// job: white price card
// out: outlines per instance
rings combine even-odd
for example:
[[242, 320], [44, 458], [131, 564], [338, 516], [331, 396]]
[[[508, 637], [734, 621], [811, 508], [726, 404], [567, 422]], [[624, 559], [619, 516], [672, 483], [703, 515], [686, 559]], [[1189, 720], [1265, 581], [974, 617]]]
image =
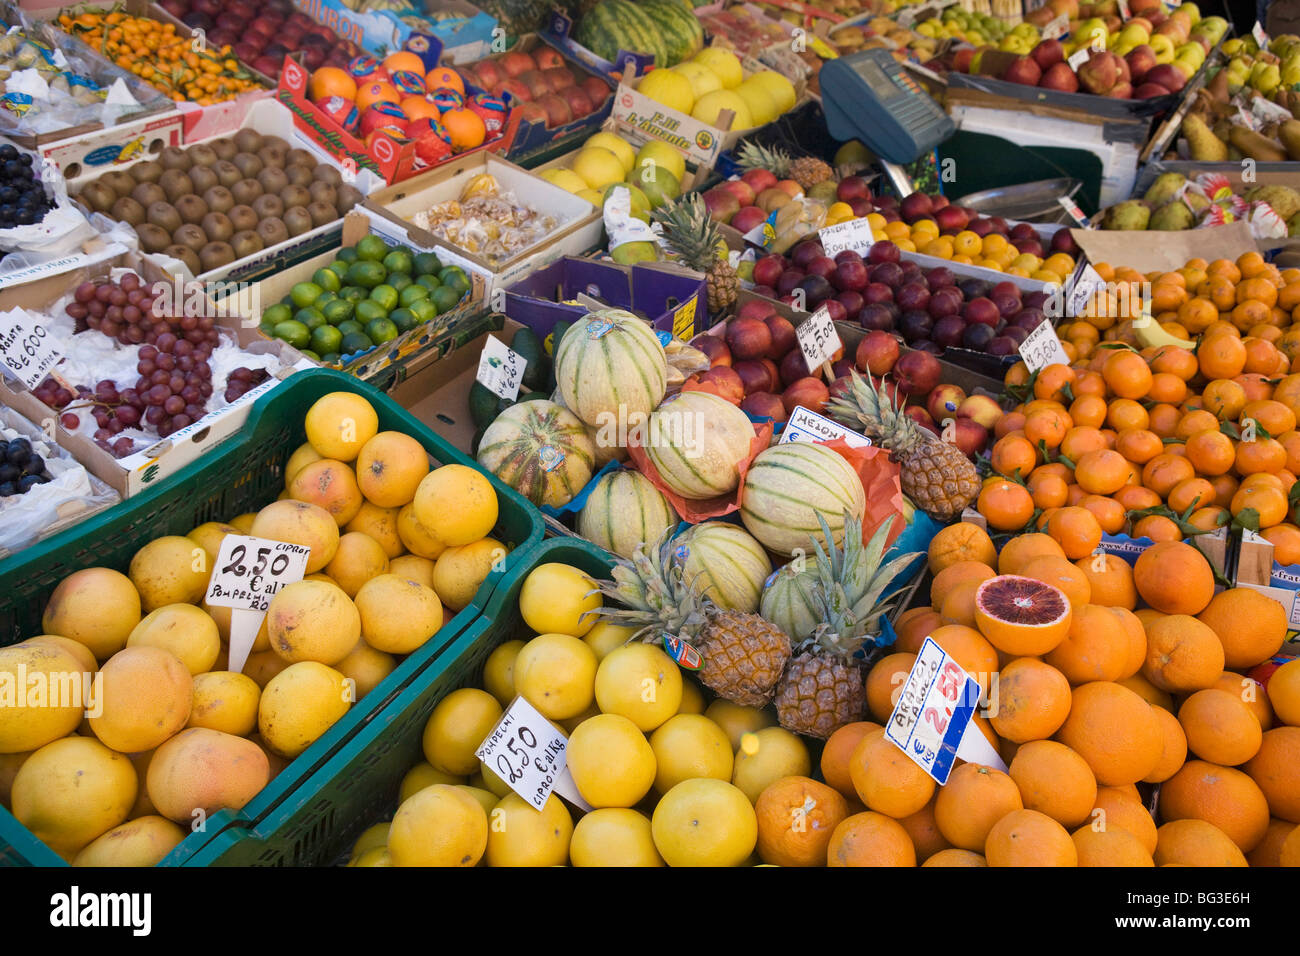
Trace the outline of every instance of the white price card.
[[1105, 288], [1105, 281], [1090, 263], [1085, 265], [1070, 293], [1066, 314], [1073, 317], [1083, 314], [1092, 298], [1097, 292]]
[[1267, 34], [1260, 22], [1256, 21], [1253, 26], [1251, 32], [1258, 45], [1261, 50], [1268, 50], [1269, 44], [1269, 39]]
[[1049, 321], [1044, 321], [1032, 331], [1019, 347], [1019, 352], [1030, 372], [1035, 372], [1051, 364], [1069, 365], [1070, 361], [1064, 350], [1056, 333]]
[[1043, 27], [1041, 35], [1043, 39], [1054, 39], [1062, 36], [1069, 30], [1069, 17], [1065, 14], [1061, 14], [1050, 21]]
[[1007, 767], [973, 721], [981, 696], [980, 684], [957, 664], [936, 642], [927, 637], [885, 727], [885, 736], [941, 785], [946, 784], [956, 758], [994, 767], [1005, 772]]
[[1081, 66], [1090, 58], [1091, 52], [1091, 48], [1086, 46], [1075, 51], [1067, 60], [1067, 62], [1071, 69], [1076, 71]]
[[476, 756], [516, 793], [536, 809], [541, 810], [567, 770], [566, 754], [567, 738], [548, 721], [532, 704], [522, 697], [516, 697], [498, 723], [477, 748]]
[[483, 348], [476, 377], [479, 382], [502, 398], [513, 400], [518, 396], [523, 372], [527, 364], [525, 359], [494, 336], [489, 335]]
[[1077, 224], [1082, 228], [1087, 228], [1089, 224], [1089, 219], [1075, 201], [1070, 197], [1066, 196], [1058, 197], [1058, 203]]
[[231, 534], [224, 537], [210, 577], [205, 600], [209, 605], [231, 607], [229, 670], [241, 673], [273, 596], [285, 586], [302, 580], [310, 553], [307, 546], [249, 536]]
[[830, 360], [835, 353], [843, 347], [828, 309], [821, 307], [796, 328], [797, 338], [809, 369], [815, 374], [818, 368]]
[[867, 447], [872, 445], [871, 439], [848, 429], [834, 420], [801, 406], [796, 406], [789, 416], [778, 443], [798, 442], [821, 443], [841, 438], [851, 447]]
[[1132, 15], [1127, 0], [1118, 0], [1117, 6], [1120, 18], [1125, 21], [1131, 19]]
[[28, 389], [34, 389], [60, 360], [62, 356], [56, 347], [54, 337], [45, 326], [23, 310], [19, 309], [0, 316], [0, 359]]
[[864, 256], [874, 242], [873, 232], [870, 224], [866, 218], [856, 218], [819, 229], [819, 238], [823, 246], [825, 256], [833, 258], [842, 251], [852, 251]]

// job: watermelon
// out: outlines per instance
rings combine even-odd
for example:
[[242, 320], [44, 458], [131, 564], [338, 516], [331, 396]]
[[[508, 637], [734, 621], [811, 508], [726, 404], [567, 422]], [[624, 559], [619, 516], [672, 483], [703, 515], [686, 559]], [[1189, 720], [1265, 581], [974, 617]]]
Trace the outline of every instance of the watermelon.
[[642, 0], [638, 5], [639, 9], [653, 21], [666, 48], [668, 58], [665, 65], [671, 66], [690, 58], [702, 48], [704, 39], [702, 25], [693, 12], [677, 0]]
[[580, 535], [612, 553], [631, 559], [638, 545], [644, 542], [652, 546], [665, 534], [676, 527], [680, 519], [666, 497], [642, 474], [633, 470], [621, 469], [605, 475], [597, 482], [578, 516], [577, 529]]
[[601, 58], [614, 63], [620, 50], [653, 55], [656, 67], [672, 65], [669, 61], [669, 51], [657, 22], [637, 4], [627, 0], [603, 0], [582, 18], [574, 32], [574, 39]]
[[805, 561], [803, 570], [798, 569], [795, 562], [783, 566], [767, 580], [760, 599], [759, 612], [762, 617], [778, 627], [791, 638], [792, 644], [803, 640], [811, 635], [821, 620], [821, 614], [816, 596], [817, 575], [812, 569], [812, 561]]
[[640, 423], [658, 406], [666, 391], [667, 363], [663, 346], [650, 326], [631, 313], [617, 308], [591, 312], [572, 327], [559, 344], [554, 363], [557, 387], [565, 406], [586, 424], [601, 430], [601, 444], [623, 445], [618, 436]]
[[513, 405], [501, 413], [483, 434], [476, 458], [480, 464], [535, 504], [558, 507], [570, 501], [585, 485], [593, 474], [595, 449], [584, 425], [571, 413], [549, 401], [535, 400]]
[[861, 519], [865, 512], [865, 494], [859, 476], [843, 457], [823, 445], [790, 441], [767, 448], [756, 457], [745, 477], [742, 501], [741, 516], [746, 527], [764, 546], [775, 553], [793, 555], [800, 550], [810, 556], [814, 553], [813, 540], [823, 540], [818, 515], [824, 517], [838, 546], [842, 545], [845, 512]]
[[754, 437], [754, 426], [740, 409], [718, 396], [702, 391], [688, 391], [679, 393], [665, 402], [651, 415], [642, 444], [665, 485], [676, 494], [689, 499], [706, 499], [733, 492], [740, 484], [739, 464], [748, 458]]
[[726, 522], [710, 521], [692, 527], [681, 536], [679, 548], [684, 549], [683, 577], [696, 591], [722, 608], [748, 613], [757, 612], [764, 583], [772, 572], [770, 559], [760, 543], [741, 527]]

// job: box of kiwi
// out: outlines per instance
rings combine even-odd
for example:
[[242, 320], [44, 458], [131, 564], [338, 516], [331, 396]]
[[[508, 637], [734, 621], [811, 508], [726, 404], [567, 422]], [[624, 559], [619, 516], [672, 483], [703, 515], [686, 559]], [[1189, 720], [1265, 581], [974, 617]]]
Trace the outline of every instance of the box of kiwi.
[[383, 182], [366, 169], [347, 174], [333, 161], [295, 133], [286, 108], [269, 100], [253, 104], [240, 128], [229, 135], [199, 141], [186, 146], [172, 146], [101, 173], [69, 182], [69, 192], [87, 209], [130, 224], [139, 236], [141, 250], [175, 274], [207, 281], [255, 281], [340, 243], [343, 215]]
[[486, 282], [482, 275], [446, 261], [435, 252], [413, 248], [404, 242], [405, 235], [381, 221], [377, 225], [359, 211], [344, 217], [340, 245], [259, 282], [248, 291], [259, 313], [254, 316], [263, 335], [286, 342], [315, 364], [343, 370], [362, 379], [372, 379], [393, 365], [409, 363], [415, 356], [437, 347], [463, 322], [486, 311]]

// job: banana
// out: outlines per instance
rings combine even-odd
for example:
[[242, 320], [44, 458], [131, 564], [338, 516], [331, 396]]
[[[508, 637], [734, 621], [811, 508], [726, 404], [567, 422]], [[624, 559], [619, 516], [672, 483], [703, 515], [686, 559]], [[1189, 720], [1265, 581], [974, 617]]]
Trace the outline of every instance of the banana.
[[1195, 342], [1179, 338], [1170, 333], [1154, 320], [1150, 313], [1144, 311], [1143, 315], [1133, 323], [1133, 329], [1135, 336], [1142, 347], [1149, 347], [1174, 346], [1191, 350], [1195, 348]]

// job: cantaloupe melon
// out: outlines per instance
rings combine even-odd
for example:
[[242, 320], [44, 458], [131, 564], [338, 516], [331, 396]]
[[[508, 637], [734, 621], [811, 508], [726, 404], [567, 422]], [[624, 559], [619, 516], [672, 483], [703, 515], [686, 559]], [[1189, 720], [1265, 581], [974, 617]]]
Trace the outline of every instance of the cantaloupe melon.
[[810, 636], [821, 619], [815, 596], [816, 575], [809, 570], [813, 567], [812, 561], [807, 561], [803, 570], [798, 569], [793, 562], [782, 567], [769, 580], [763, 590], [758, 611], [763, 617], [786, 633], [795, 642]]
[[754, 437], [754, 426], [741, 410], [720, 397], [701, 391], [682, 392], [660, 405], [650, 417], [643, 442], [647, 456], [654, 465], [664, 483], [675, 493], [690, 499], [705, 499], [733, 492], [740, 484], [739, 465], [748, 457]]
[[764, 583], [772, 572], [771, 562], [762, 545], [743, 528], [730, 523], [710, 521], [692, 527], [680, 537], [680, 547], [685, 549], [683, 563], [684, 578], [701, 594], [722, 608], [749, 613], [757, 612]]
[[821, 540], [822, 533], [818, 515], [822, 516], [831, 530], [836, 546], [842, 545], [845, 513], [861, 519], [865, 511], [865, 494], [860, 478], [846, 460], [832, 449], [814, 443], [791, 442], [768, 447], [756, 457], [746, 475], [742, 500], [741, 517], [747, 529], [767, 548], [775, 553], [792, 555], [800, 548], [811, 558], [814, 553], [813, 539]]
[[630, 559], [640, 543], [652, 545], [665, 533], [675, 528], [680, 519], [666, 497], [645, 476], [634, 470], [621, 469], [603, 476], [592, 490], [578, 518], [577, 529], [579, 534], [610, 552]]
[[666, 391], [667, 371], [666, 355], [657, 335], [648, 324], [629, 312], [617, 309], [606, 309], [590, 313], [571, 327], [561, 341], [555, 357], [556, 382], [565, 406], [586, 424], [596, 427], [608, 427], [623, 421], [633, 425], [639, 416], [647, 415], [658, 406]]
[[584, 424], [572, 413], [549, 401], [535, 400], [513, 405], [500, 414], [484, 433], [478, 452], [479, 463], [535, 504], [558, 507], [570, 501], [592, 477], [595, 458], [595, 448]]

